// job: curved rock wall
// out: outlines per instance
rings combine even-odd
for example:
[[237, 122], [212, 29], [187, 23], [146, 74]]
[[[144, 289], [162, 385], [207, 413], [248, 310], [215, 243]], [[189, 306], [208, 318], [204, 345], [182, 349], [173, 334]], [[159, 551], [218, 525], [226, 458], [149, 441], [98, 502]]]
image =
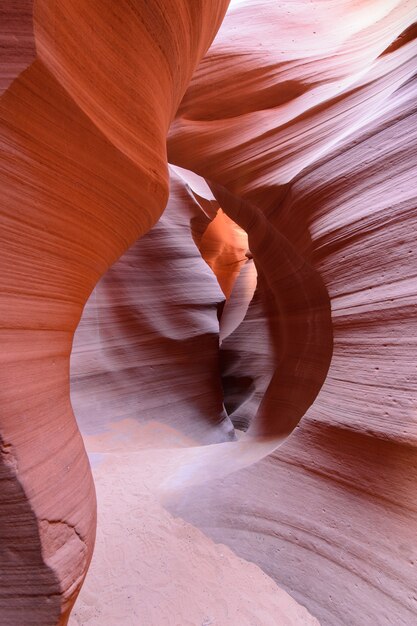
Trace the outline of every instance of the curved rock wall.
[[[89, 464], [69, 398], [71, 349], [71, 400], [93, 464], [102, 505], [96, 558], [72, 623], [113, 626], [115, 619], [173, 623], [271, 623], [312, 624], [316, 621], [275, 586], [278, 582], [326, 626], [374, 624], [408, 626], [416, 621], [415, 560], [417, 452], [415, 347], [416, 107], [416, 4], [407, 0], [353, 2], [234, 0], [210, 49], [205, 55], [227, 8], [225, 0], [160, 2], [37, 0], [32, 13], [37, 56], [34, 62], [30, 5], [8, 3], [5, 31], [2, 113], [1, 299], [2, 391], [0, 476], [5, 505], [0, 512], [0, 541], [5, 554], [0, 600], [0, 618], [12, 626], [66, 624], [91, 559], [96, 525], [95, 496]], [[242, 614], [237, 594], [222, 599], [217, 572], [227, 583], [263, 596], [256, 609], [245, 601]], [[106, 611], [90, 610], [99, 584], [114, 591]], [[216, 599], [211, 608], [204, 604], [206, 580]], [[167, 132], [169, 161], [173, 163], [167, 209], [159, 220], [168, 198]], [[126, 559], [108, 568], [110, 550]], [[133, 591], [124, 604], [124, 585]], [[21, 30], [10, 40], [15, 22]]]
[[37, 0], [33, 9], [37, 58], [10, 86], [1, 100], [2, 132], [1, 283], [1, 432], [6, 493], [16, 493], [21, 506], [2, 508], [0, 526], [5, 529], [16, 526], [26, 514], [25, 542], [10, 544], [10, 533], [1, 538], [10, 552], [4, 574], [7, 584], [2, 585], [0, 611], [9, 626], [65, 624], [90, 562], [95, 536], [95, 494], [89, 464], [69, 400], [69, 360], [73, 335], [84, 305], [98, 279], [123, 252], [155, 223], [165, 206], [168, 189], [165, 142], [168, 126], [196, 65], [213, 38], [227, 6], [227, 1], [193, 2], [98, 2]]
[[224, 298], [215, 277], [203, 260], [192, 238], [192, 223], [204, 215], [191, 193], [175, 174], [171, 174], [170, 198], [163, 216], [149, 233], [137, 241], [103, 277], [91, 295], [76, 332], [71, 361], [71, 395], [75, 413], [82, 432], [90, 435], [105, 431], [119, 420], [130, 420], [150, 427], [156, 423], [174, 430], [196, 442], [210, 443], [234, 439], [233, 427], [224, 409], [219, 367], [218, 350], [219, 323], [216, 310]]
[[[169, 159], [210, 179], [214, 193], [227, 211], [224, 192], [256, 206], [321, 276], [331, 299], [334, 344], [330, 369], [320, 394], [291, 438], [268, 459], [212, 485], [192, 491], [173, 509], [218, 541], [227, 543], [241, 556], [257, 563], [325, 624], [413, 624], [417, 617], [414, 546], [416, 501], [412, 485], [416, 477], [415, 338], [415, 195], [416, 46], [412, 24], [417, 15], [412, 2], [366, 3], [341, 7], [344, 22], [337, 29], [326, 26], [336, 19], [331, 2], [311, 5], [316, 17], [296, 10], [302, 3], [243, 2], [228, 14], [217, 38], [196, 73], [170, 133]], [[235, 381], [248, 375], [248, 349], [241, 342], [253, 328], [252, 317], [272, 319], [267, 304], [262, 305], [263, 284], [258, 282], [258, 297], [251, 303], [246, 319], [235, 333], [232, 349], [224, 353], [225, 373]], [[251, 348], [257, 371], [271, 370], [271, 357]], [[282, 415], [272, 404], [266, 413], [270, 420]], [[240, 88], [238, 98], [232, 87], [237, 72]], [[209, 514], [201, 516], [201, 502], [209, 503]], [[241, 387], [241, 407], [248, 399], [248, 391]]]

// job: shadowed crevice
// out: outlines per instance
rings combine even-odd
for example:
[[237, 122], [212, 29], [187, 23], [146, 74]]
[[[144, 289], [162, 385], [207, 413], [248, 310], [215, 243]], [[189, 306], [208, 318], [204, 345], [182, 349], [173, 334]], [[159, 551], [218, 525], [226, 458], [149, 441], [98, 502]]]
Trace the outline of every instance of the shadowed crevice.
[[1, 495], [0, 524], [0, 623], [9, 626], [53, 626], [58, 622], [61, 602], [61, 591], [59, 582], [53, 570], [44, 563], [37, 520], [18, 478], [18, 464], [12, 448], [0, 438], [0, 491]]

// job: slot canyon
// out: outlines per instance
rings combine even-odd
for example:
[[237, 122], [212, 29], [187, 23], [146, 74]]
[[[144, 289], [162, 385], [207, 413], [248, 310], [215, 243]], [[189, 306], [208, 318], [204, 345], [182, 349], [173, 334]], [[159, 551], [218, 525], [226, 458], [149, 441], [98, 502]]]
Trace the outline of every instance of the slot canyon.
[[416, 626], [417, 614], [417, 1], [405, 0], [0, 0], [1, 185], [0, 222], [0, 626]]

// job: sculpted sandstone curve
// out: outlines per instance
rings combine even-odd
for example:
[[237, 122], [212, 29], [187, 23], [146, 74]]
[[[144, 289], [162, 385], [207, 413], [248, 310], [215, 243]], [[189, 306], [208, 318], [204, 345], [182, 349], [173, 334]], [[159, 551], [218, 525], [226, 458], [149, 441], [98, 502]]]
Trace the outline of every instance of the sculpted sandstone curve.
[[[415, 346], [416, 108], [416, 4], [410, 0], [318, 1], [233, 0], [219, 30], [228, 2], [221, 0], [130, 1], [38, 0], [33, 4], [5, 2], [7, 18], [1, 31], [2, 145], [1, 266], [2, 408], [0, 422], [0, 475], [4, 505], [0, 513], [0, 546], [3, 550], [0, 620], [11, 626], [149, 624], [255, 626], [290, 624], [411, 626], [417, 619], [415, 563], [417, 451]], [[97, 543], [90, 571], [70, 617], [92, 556], [96, 528], [95, 483], [99, 504]]]
[[[178, 498], [187, 484], [204, 482], [219, 473], [226, 474], [272, 448], [243, 445], [236, 440], [234, 428], [224, 409], [218, 358], [219, 336], [223, 324], [224, 296], [214, 275], [197, 248], [212, 223], [183, 181], [171, 172], [170, 198], [165, 212], [153, 229], [131, 247], [100, 280], [90, 297], [76, 332], [71, 360], [71, 398], [92, 464], [99, 504], [98, 535], [92, 565], [72, 615], [71, 626], [89, 623], [110, 625], [119, 619], [129, 626], [140, 623], [161, 624], [235, 623], [262, 626], [316, 624], [316, 620], [257, 567], [239, 558], [224, 546], [215, 544], [196, 529], [169, 514], [161, 504], [171, 497]], [[216, 230], [208, 239], [231, 257], [235, 235], [229, 222], [225, 231]], [[235, 274], [235, 263], [231, 264], [230, 277]]]
[[[91, 558], [95, 533], [95, 496], [89, 465], [69, 400], [69, 360], [73, 335], [84, 305], [98, 279], [122, 253], [154, 224], [166, 204], [168, 185], [165, 143], [167, 128], [198, 61], [211, 42], [227, 6], [227, 1], [193, 2], [164, 2], [152, 5], [147, 2], [83, 2], [38, 0], [33, 7], [37, 59], [12, 83], [1, 99], [2, 153], [1, 260], [2, 412], [1, 416], [2, 460], [8, 492], [22, 504], [1, 509], [1, 526], [7, 528], [27, 519], [25, 542], [14, 541], [0, 595], [2, 613], [9, 624], [66, 624]], [[25, 585], [19, 583], [19, 572], [24, 572]], [[6, 533], [5, 546], [9, 550], [10, 535]]]
[[[322, 390], [291, 438], [268, 459], [231, 477], [192, 491], [172, 509], [216, 540], [228, 544], [241, 556], [253, 560], [325, 624], [412, 624], [417, 616], [414, 582], [415, 496], [412, 488], [416, 465], [415, 367], [412, 356], [416, 339], [412, 321], [415, 315], [415, 186], [412, 182], [417, 170], [415, 150], [416, 82], [415, 4], [409, 2], [340, 4], [343, 20], [338, 29], [326, 27], [335, 17], [332, 3], [311, 6], [316, 18], [295, 9], [303, 3], [234, 2], [213, 45], [196, 72], [170, 132], [169, 159], [183, 167], [190, 167], [243, 204], [253, 204], [321, 277], [331, 299], [334, 344], [331, 365]], [[260, 284], [243, 323], [222, 345], [224, 372], [231, 383], [234, 406], [244, 407], [251, 395], [244, 384], [237, 392], [235, 381], [247, 379], [250, 369], [265, 372], [263, 385], [268, 384], [274, 356], [268, 336], [264, 338], [265, 352], [256, 349], [248, 338], [257, 320], [272, 319], [266, 288]], [[201, 516], [201, 502], [209, 503], [210, 515]], [[249, 419], [243, 410], [239, 421], [246, 425]], [[257, 493], [248, 507], [248, 493]], [[240, 89], [234, 90], [236, 72]]]

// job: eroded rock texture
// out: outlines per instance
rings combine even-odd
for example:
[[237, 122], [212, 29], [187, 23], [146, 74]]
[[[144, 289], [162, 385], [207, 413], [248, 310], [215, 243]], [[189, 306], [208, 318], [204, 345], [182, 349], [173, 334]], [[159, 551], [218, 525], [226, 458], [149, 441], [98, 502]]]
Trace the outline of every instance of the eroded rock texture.
[[72, 360], [72, 396], [74, 409], [83, 432], [91, 434], [106, 430], [116, 420], [130, 419], [149, 424], [156, 422], [168, 426], [201, 443], [209, 443], [234, 439], [234, 429], [224, 409], [219, 366], [217, 308], [224, 298], [216, 278], [204, 261], [192, 236], [193, 223], [202, 221], [205, 229], [210, 222], [182, 181], [172, 174], [169, 204], [157, 225], [134, 245], [105, 275], [91, 296], [76, 334]]
[[[0, 514], [3, 547], [7, 556], [0, 593], [2, 622], [12, 625], [67, 623], [69, 611], [81, 586], [92, 553], [95, 531], [95, 496], [88, 461], [69, 399], [69, 360], [73, 335], [87, 298], [101, 275], [135, 240], [156, 222], [166, 203], [168, 187], [165, 142], [168, 127], [196, 65], [210, 44], [226, 8], [227, 2], [85, 2], [38, 0], [32, 7], [37, 59], [13, 82], [2, 98], [1, 308], [2, 376], [1, 438], [8, 454], [3, 454], [5, 493], [16, 499], [15, 507], [2, 507]], [[23, 540], [10, 538], [10, 527], [19, 528], [24, 519]]]
[[0, 539], [5, 553], [0, 601], [0, 619], [13, 626], [66, 624], [91, 559], [96, 526], [94, 487], [84, 444], [89, 454], [98, 491], [99, 525], [93, 563], [71, 619], [71, 625], [220, 624], [227, 626], [293, 624], [412, 626], [417, 620], [415, 561], [417, 452], [415, 335], [416, 293], [416, 79], [415, 2], [404, 0], [350, 2], [233, 0], [222, 24], [228, 1], [100, 2], [38, 0], [33, 7], [6, 2], [2, 113], [3, 124], [1, 298], [2, 367], [1, 474], [5, 506], [0, 512]]
[[[415, 5], [409, 2], [344, 4], [338, 18], [331, 3], [312, 3], [299, 13], [302, 3], [247, 3], [240, 5], [227, 16], [218, 37], [196, 73], [171, 132], [170, 158], [184, 167], [190, 167], [212, 181], [212, 189], [227, 212], [229, 196], [256, 206], [321, 276], [331, 299], [334, 344], [331, 366], [319, 396], [292, 437], [270, 458], [215, 485], [190, 492], [176, 510], [215, 539], [233, 547], [239, 555], [254, 561], [312, 611], [323, 624], [413, 624], [417, 619], [415, 559], [416, 507], [414, 484], [417, 470], [416, 441], [415, 297], [416, 279], [415, 238], [416, 111], [415, 94], [416, 47], [412, 25], [416, 16]], [[248, 373], [238, 355], [244, 320], [224, 363], [235, 379]], [[258, 282], [258, 296], [251, 304], [258, 313], [265, 287]], [[238, 99], [232, 86], [232, 75], [240, 86]], [[208, 503], [208, 513], [201, 515], [201, 502]], [[259, 352], [252, 350], [260, 371]], [[326, 28], [341, 18], [337, 28]]]

